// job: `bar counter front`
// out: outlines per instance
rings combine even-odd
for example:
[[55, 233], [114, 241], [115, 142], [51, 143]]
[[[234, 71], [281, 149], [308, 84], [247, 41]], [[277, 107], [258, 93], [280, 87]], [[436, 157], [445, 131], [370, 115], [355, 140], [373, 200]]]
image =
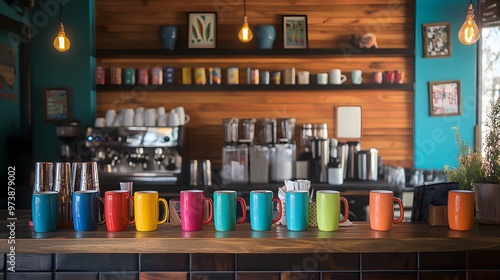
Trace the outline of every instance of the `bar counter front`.
[[392, 231], [382, 232], [370, 230], [369, 222], [353, 222], [352, 226], [344, 226], [333, 232], [323, 232], [314, 227], [302, 232], [287, 231], [286, 226], [276, 225], [269, 231], [252, 231], [249, 223], [238, 224], [235, 231], [219, 232], [214, 229], [213, 223], [204, 226], [203, 231], [185, 232], [180, 227], [167, 224], [159, 225], [157, 230], [152, 232], [137, 232], [134, 225], [121, 232], [107, 232], [105, 225], [100, 225], [97, 231], [77, 232], [71, 227], [61, 228], [54, 232], [36, 233], [28, 225], [29, 211], [17, 211], [15, 219], [6, 217], [6, 213], [2, 213], [1, 240], [2, 275], [4, 279], [267, 279], [500, 279], [500, 227], [475, 223], [473, 231], [454, 231], [445, 226], [431, 226], [426, 223], [403, 223], [394, 225]]

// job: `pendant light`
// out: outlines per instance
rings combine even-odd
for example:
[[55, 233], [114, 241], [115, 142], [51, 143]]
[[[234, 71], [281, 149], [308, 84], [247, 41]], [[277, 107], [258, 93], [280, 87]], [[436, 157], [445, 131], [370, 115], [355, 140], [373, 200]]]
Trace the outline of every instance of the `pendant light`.
[[253, 33], [249, 27], [246, 14], [246, 0], [244, 0], [244, 21], [242, 26], [238, 34], [238, 37], [241, 42], [246, 43], [250, 42], [251, 41], [253, 37]]
[[68, 38], [67, 38], [65, 34], [64, 27], [62, 19], [63, 9], [62, 0], [60, 0], [60, 21], [59, 32], [53, 43], [55, 49], [60, 52], [64, 52], [70, 49], [70, 42]]
[[458, 36], [460, 42], [465, 45], [470, 45], [476, 43], [480, 37], [480, 32], [478, 27], [474, 19], [474, 10], [472, 4], [472, 0], [470, 0], [470, 4], [468, 10], [467, 9], [466, 19], [459, 31]]

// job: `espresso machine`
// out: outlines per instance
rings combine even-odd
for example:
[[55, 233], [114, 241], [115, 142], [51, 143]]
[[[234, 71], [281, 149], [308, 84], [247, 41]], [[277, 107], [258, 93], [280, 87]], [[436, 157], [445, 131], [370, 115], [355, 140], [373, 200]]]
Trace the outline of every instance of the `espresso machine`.
[[184, 126], [177, 126], [173, 127], [89, 127], [86, 131], [86, 146], [89, 151], [89, 160], [98, 162], [100, 180], [112, 184], [118, 184], [118, 182], [133, 181], [140, 184], [160, 186], [165, 185], [176, 185], [184, 182], [187, 167], [185, 167], [186, 155], [184, 141]]

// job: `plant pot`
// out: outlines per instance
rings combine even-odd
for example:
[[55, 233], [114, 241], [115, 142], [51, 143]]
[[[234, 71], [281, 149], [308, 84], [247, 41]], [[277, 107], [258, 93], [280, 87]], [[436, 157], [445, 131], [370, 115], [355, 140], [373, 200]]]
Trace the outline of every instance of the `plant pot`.
[[488, 224], [496, 224], [500, 225], [500, 184], [475, 183], [473, 187], [475, 196], [476, 210], [476, 219], [479, 223]]

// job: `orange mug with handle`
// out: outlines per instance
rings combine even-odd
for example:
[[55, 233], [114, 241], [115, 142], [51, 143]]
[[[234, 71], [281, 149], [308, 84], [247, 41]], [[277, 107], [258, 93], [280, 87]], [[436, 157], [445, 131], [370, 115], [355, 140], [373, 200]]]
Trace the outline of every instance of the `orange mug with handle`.
[[472, 230], [474, 221], [474, 192], [469, 190], [452, 190], [448, 192], [448, 222], [450, 229], [455, 230], [463, 231]]
[[[388, 231], [392, 229], [393, 224], [401, 223], [404, 218], [404, 211], [403, 207], [402, 202], [399, 198], [395, 197], [393, 191], [381, 190], [374, 190], [370, 191], [369, 202], [369, 208], [370, 226], [372, 230], [384, 231]], [[400, 216], [398, 219], [394, 219], [394, 203], [398, 203], [400, 210]]]

